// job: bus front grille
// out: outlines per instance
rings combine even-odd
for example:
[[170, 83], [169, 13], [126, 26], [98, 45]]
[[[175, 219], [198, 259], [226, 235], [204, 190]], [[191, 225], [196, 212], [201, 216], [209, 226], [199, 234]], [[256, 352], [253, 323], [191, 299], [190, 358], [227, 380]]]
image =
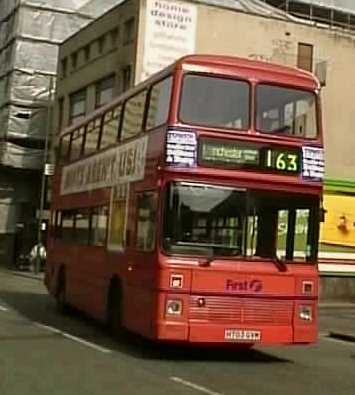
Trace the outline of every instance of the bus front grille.
[[190, 296], [189, 317], [190, 320], [200, 320], [218, 322], [230, 322], [248, 324], [291, 324], [293, 315], [293, 300], [278, 300], [262, 298], [247, 298], [219, 296]]

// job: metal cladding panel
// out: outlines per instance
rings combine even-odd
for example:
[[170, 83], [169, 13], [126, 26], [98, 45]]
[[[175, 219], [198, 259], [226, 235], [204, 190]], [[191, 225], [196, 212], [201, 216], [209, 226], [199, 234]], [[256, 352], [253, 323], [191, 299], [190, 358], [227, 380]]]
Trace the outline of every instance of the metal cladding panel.
[[50, 76], [36, 73], [27, 73], [23, 71], [14, 71], [0, 78], [0, 108], [1, 108], [9, 103], [17, 104], [23, 106], [38, 107], [47, 106], [48, 98], [49, 94]]
[[85, 2], [83, 6], [79, 8], [79, 12], [90, 15], [94, 17], [98, 17], [110, 9], [124, 2], [126, 0], [105, 0], [104, 2], [101, 0], [90, 0]]
[[14, 168], [23, 169], [34, 169], [32, 170], [40, 169], [43, 163], [43, 150], [27, 148], [8, 142], [2, 141], [4, 142], [0, 142], [0, 162], [2, 165], [9, 166]]
[[48, 41], [52, 43], [60, 44], [63, 41], [70, 35], [83, 27], [87, 23], [91, 21], [91, 18], [85, 17], [76, 13], [65, 13], [55, 10], [45, 10], [25, 7], [19, 9], [17, 21], [18, 25], [17, 32], [19, 36], [28, 39]]
[[[355, 4], [354, 0], [298, 0], [294, 2], [301, 3], [309, 4], [322, 7], [336, 9], [340, 11], [348, 12], [353, 13], [355, 14]], [[290, 0], [290, 4], [294, 1]]]
[[293, 317], [293, 300], [281, 300], [261, 298], [246, 298], [227, 296], [209, 296], [203, 297], [205, 305], [199, 308], [198, 301], [201, 297], [196, 295], [190, 297], [189, 308], [189, 320], [200, 320], [211, 321], [216, 323], [227, 322], [232, 322], [235, 324], [268, 324], [291, 325]]
[[42, 125], [46, 125], [47, 113], [47, 107], [41, 107], [35, 108], [13, 105], [9, 105], [0, 109], [0, 138], [10, 138], [35, 139], [44, 140], [46, 130]]
[[263, 1], [259, 0], [194, 0], [191, 2], [198, 3], [209, 5], [213, 5], [222, 8], [227, 8], [238, 11], [248, 13], [281, 19], [289, 20], [294, 18], [283, 11], [267, 4]]

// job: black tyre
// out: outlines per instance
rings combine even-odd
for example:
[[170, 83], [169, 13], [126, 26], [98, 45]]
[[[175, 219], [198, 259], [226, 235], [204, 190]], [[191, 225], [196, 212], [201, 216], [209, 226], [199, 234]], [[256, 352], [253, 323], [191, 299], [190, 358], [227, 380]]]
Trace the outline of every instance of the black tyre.
[[122, 293], [120, 287], [116, 284], [110, 286], [108, 298], [107, 309], [107, 322], [108, 328], [110, 332], [113, 336], [117, 336], [121, 335], [123, 331], [122, 322]]
[[57, 311], [61, 313], [62, 314], [66, 314], [68, 311], [68, 305], [66, 301], [66, 284], [64, 271], [61, 271], [59, 277], [58, 281], [58, 285], [56, 295], [56, 303]]

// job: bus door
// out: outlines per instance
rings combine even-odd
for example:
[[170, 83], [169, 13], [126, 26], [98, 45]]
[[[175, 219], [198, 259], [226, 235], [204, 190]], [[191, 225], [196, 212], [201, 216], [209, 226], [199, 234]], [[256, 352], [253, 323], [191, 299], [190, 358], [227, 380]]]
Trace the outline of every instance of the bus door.
[[132, 219], [130, 227], [133, 231], [129, 237], [130, 251], [128, 255], [128, 267], [127, 288], [128, 294], [126, 299], [129, 307], [125, 312], [125, 318], [130, 329], [138, 331], [147, 335], [152, 332], [152, 319], [154, 311], [154, 278], [156, 259], [156, 234], [157, 212], [157, 192], [153, 191], [137, 192], [134, 197], [134, 203], [132, 211]]

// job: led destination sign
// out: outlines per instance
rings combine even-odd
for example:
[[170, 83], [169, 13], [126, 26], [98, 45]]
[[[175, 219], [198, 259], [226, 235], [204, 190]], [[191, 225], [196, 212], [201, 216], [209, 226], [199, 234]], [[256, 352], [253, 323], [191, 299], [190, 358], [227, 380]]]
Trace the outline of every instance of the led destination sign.
[[301, 154], [300, 150], [291, 149], [287, 148], [273, 147], [242, 142], [223, 141], [212, 139], [201, 139], [199, 149], [199, 157], [198, 161], [200, 165], [211, 166], [222, 166], [227, 168], [244, 169], [251, 169], [293, 174], [299, 174], [301, 170]]

